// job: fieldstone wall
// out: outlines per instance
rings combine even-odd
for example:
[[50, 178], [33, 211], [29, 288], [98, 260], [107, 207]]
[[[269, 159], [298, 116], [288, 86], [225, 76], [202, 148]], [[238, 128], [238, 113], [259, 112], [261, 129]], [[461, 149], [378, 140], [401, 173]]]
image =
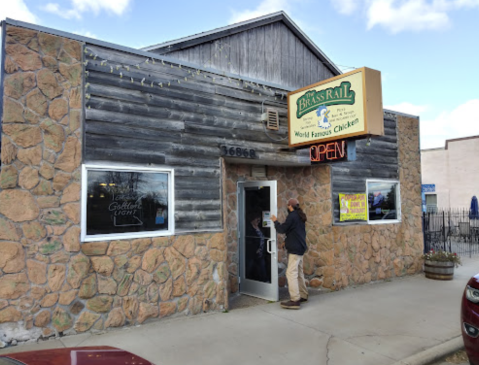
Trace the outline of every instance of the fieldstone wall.
[[222, 233], [84, 243], [80, 243], [81, 142], [83, 69], [82, 64], [82, 44], [75, 41], [26, 29], [8, 26], [6, 40], [4, 93], [0, 185], [0, 346], [18, 341], [138, 324], [151, 320], [179, 314], [193, 314], [227, 307], [226, 236]]
[[333, 289], [337, 289], [353, 285], [367, 283], [373, 281], [414, 274], [422, 271], [422, 263], [423, 241], [421, 215], [421, 174], [419, 139], [419, 120], [398, 115], [397, 120], [399, 152], [399, 172], [402, 218], [401, 223], [393, 224], [342, 226], [333, 226], [333, 238], [334, 262], [317, 269], [318, 275], [324, 274], [322, 286]]
[[[277, 194], [278, 218], [282, 223], [287, 217], [287, 201], [293, 197], [298, 199], [308, 218], [306, 226], [309, 251], [304, 260], [304, 271], [311, 286], [319, 280], [315, 267], [323, 264], [320, 252], [324, 252], [332, 243], [331, 225], [332, 215], [330, 172], [329, 166], [302, 167], [287, 167], [267, 166], [267, 180], [277, 180]], [[256, 180], [251, 177], [251, 165], [242, 165], [228, 164], [226, 168], [226, 186], [225, 190], [227, 195], [225, 202], [227, 211], [227, 233], [229, 284], [231, 293], [238, 293], [238, 269], [239, 261], [237, 233], [237, 181]], [[279, 269], [283, 269], [279, 279], [279, 285], [283, 287], [286, 283], [285, 272], [287, 264], [287, 258], [286, 249], [278, 249]], [[284, 244], [284, 235], [278, 235], [278, 248]]]
[[[374, 225], [354, 225], [332, 226], [332, 208], [330, 184], [330, 170], [328, 166], [321, 166], [298, 168], [289, 168], [267, 167], [267, 180], [278, 180], [278, 219], [284, 221], [286, 214], [286, 205], [289, 198], [294, 197], [298, 199], [308, 218], [306, 226], [308, 251], [304, 258], [304, 272], [310, 287], [337, 290], [346, 287], [399, 276], [409, 275], [422, 271], [422, 259], [423, 241], [421, 223], [421, 187], [418, 119], [398, 116], [398, 136], [399, 150], [400, 190], [402, 206], [402, 221], [397, 223]], [[236, 183], [241, 180], [251, 180], [251, 165], [229, 165], [227, 167], [226, 183], [228, 262], [230, 293], [238, 293], [237, 202]], [[278, 258], [280, 270], [285, 268], [287, 263], [286, 252], [280, 248]], [[283, 272], [279, 279], [279, 285], [284, 286], [286, 282]], [[283, 235], [278, 235], [278, 245], [283, 244]]]
[[82, 79], [82, 54], [81, 43], [30, 30], [8, 26], [6, 30], [5, 71], [3, 102], [0, 189], [0, 314], [0, 340], [7, 342], [54, 334], [53, 322], [61, 333], [71, 319], [65, 309], [57, 304], [66, 302], [72, 288], [65, 280], [70, 255], [80, 250], [80, 208], [79, 204], [80, 192]]

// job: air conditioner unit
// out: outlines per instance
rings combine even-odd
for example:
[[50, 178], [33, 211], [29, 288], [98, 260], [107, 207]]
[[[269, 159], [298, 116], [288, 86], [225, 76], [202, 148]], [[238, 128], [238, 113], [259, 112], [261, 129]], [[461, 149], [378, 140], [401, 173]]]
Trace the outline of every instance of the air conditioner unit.
[[278, 111], [274, 109], [268, 108], [266, 108], [266, 113], [262, 113], [262, 121], [266, 121], [266, 128], [270, 130], [279, 130], [279, 118]]

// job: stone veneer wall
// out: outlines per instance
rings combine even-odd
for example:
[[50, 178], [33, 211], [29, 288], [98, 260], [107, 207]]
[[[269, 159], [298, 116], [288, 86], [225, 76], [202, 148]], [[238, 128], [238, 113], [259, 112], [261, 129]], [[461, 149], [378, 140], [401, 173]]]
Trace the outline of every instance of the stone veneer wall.
[[[304, 260], [304, 270], [311, 284], [316, 277], [314, 267], [317, 259], [320, 266], [320, 253], [325, 242], [331, 242], [331, 228], [332, 216], [330, 170], [329, 166], [301, 167], [287, 167], [267, 166], [267, 180], [277, 180], [277, 194], [278, 218], [282, 223], [286, 219], [287, 211], [287, 201], [292, 197], [297, 197], [308, 218], [306, 226], [309, 251]], [[240, 165], [228, 164], [226, 168], [226, 192], [227, 226], [228, 264], [230, 291], [235, 294], [238, 290], [238, 265], [237, 228], [237, 181], [243, 180], [256, 180], [251, 177], [251, 165]], [[287, 264], [287, 257], [285, 249], [278, 249], [278, 255], [279, 267], [284, 269]], [[284, 235], [278, 235], [278, 248], [284, 243]], [[286, 282], [283, 272], [279, 279], [279, 285], [284, 286]]]
[[80, 216], [82, 112], [82, 44], [75, 41], [26, 29], [8, 26], [6, 40], [4, 94], [0, 186], [0, 338], [5, 343], [143, 323], [147, 320], [179, 314], [192, 314], [227, 307], [227, 290], [226, 245], [223, 233], [190, 235], [105, 242], [80, 243]]
[[422, 271], [423, 238], [421, 216], [421, 174], [419, 139], [419, 120], [415, 118], [409, 118], [398, 115], [397, 119], [399, 154], [399, 173], [402, 221], [397, 224], [333, 226], [333, 244], [329, 253], [327, 265], [316, 270], [318, 275], [323, 275], [323, 286], [333, 289], [343, 288], [350, 285], [367, 283], [373, 281], [414, 274]]
[[[310, 287], [337, 290], [353, 285], [400, 276], [413, 274], [422, 271], [422, 259], [423, 241], [421, 225], [421, 190], [419, 139], [419, 127], [417, 119], [398, 116], [398, 129], [400, 172], [400, 190], [402, 205], [402, 222], [394, 224], [332, 226], [332, 208], [330, 184], [330, 170], [328, 166], [321, 166], [298, 168], [289, 168], [267, 167], [267, 180], [278, 180], [278, 205], [279, 221], [285, 221], [287, 199], [297, 197], [308, 218], [306, 229], [309, 250], [304, 258], [304, 272]], [[230, 291], [235, 294], [238, 290], [237, 208], [236, 183], [240, 180], [253, 180], [250, 175], [251, 165], [227, 165], [226, 189], [228, 263]], [[287, 262], [286, 252], [281, 248], [278, 253], [279, 267], [284, 268]], [[284, 287], [286, 280], [282, 275], [279, 279], [279, 285]], [[283, 235], [278, 235], [278, 244], [283, 244]]]

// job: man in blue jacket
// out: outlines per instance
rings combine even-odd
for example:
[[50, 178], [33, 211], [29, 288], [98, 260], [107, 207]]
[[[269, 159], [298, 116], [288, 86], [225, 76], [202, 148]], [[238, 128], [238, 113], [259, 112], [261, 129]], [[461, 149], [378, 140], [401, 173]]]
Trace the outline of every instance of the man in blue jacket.
[[285, 242], [285, 246], [288, 253], [288, 265], [286, 273], [288, 284], [288, 288], [290, 296], [290, 300], [280, 304], [284, 309], [300, 309], [300, 303], [308, 301], [308, 292], [305, 283], [303, 268], [303, 256], [307, 249], [305, 225], [307, 218], [305, 214], [299, 206], [298, 200], [291, 198], [288, 202], [287, 208], [289, 213], [285, 222], [281, 224], [273, 214], [272, 220], [278, 233], [286, 234]]

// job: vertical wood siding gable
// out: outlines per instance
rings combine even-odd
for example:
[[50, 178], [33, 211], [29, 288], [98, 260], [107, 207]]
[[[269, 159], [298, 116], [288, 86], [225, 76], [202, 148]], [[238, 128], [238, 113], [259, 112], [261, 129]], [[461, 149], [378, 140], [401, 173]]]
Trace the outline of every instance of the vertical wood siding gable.
[[[241, 76], [278, 84], [291, 88], [300, 88], [323, 80], [333, 76], [332, 72], [317, 58], [303, 42], [290, 31], [288, 27], [281, 22], [269, 24], [185, 49], [176, 51], [168, 54], [169, 56], [214, 68], [220, 71], [230, 72]], [[207, 64], [208, 59], [211, 63]]]

